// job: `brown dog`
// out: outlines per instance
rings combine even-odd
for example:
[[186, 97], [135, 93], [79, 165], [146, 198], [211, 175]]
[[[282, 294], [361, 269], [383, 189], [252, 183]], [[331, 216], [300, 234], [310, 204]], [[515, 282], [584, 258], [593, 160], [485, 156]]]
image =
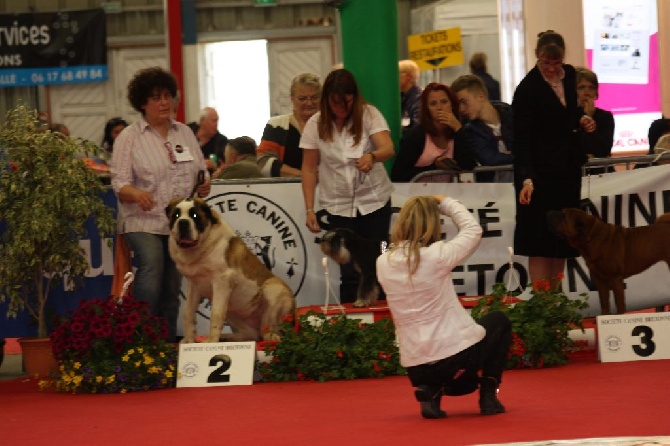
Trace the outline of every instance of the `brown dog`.
[[609, 291], [613, 291], [617, 314], [626, 313], [624, 286], [624, 279], [642, 272], [660, 261], [665, 261], [670, 267], [670, 213], [666, 213], [658, 217], [656, 223], [646, 226], [627, 228], [607, 223], [579, 209], [567, 208], [560, 211], [550, 211], [547, 215], [549, 228], [558, 235], [565, 237], [568, 243], [579, 251], [590, 271], [598, 291], [602, 314], [610, 314], [610, 306]]
[[[295, 297], [288, 285], [266, 268], [216, 211], [199, 198], [189, 199], [178, 198], [171, 201], [166, 210], [170, 225], [169, 252], [177, 267], [187, 280], [186, 302], [183, 313], [184, 334], [183, 343], [195, 343], [196, 331], [196, 311], [203, 297], [211, 301], [210, 327], [207, 342], [278, 340], [278, 326], [283, 316], [291, 314], [295, 311]], [[222, 335], [223, 324], [226, 320], [234, 333]]]

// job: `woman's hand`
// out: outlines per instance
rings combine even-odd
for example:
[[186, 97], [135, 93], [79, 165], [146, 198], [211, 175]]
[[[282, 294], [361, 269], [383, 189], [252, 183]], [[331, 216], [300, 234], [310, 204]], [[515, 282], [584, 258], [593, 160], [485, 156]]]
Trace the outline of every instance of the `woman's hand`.
[[526, 205], [530, 204], [532, 195], [533, 193], [534, 187], [531, 182], [531, 184], [523, 184], [522, 189], [519, 194], [519, 200], [520, 204], [525, 205]]
[[460, 130], [462, 126], [458, 118], [449, 110], [439, 111], [437, 114], [437, 122], [441, 124], [445, 125], [451, 128], [455, 132]]
[[144, 211], [148, 211], [152, 209], [156, 204], [151, 194], [145, 191], [139, 189], [135, 189], [133, 193], [133, 201]]
[[317, 216], [313, 210], [309, 210], [306, 215], [306, 225], [309, 230], [313, 233], [318, 233], [322, 230], [318, 222]]
[[366, 153], [356, 160], [355, 166], [360, 172], [364, 173], [368, 173], [372, 170], [375, 160], [374, 156], [370, 153]]
[[203, 183], [197, 186], [196, 191], [199, 197], [203, 198], [210, 194], [211, 186], [211, 180], [206, 178], [203, 182]]
[[592, 117], [594, 117], [593, 116], [595, 112], [595, 107], [594, 98], [589, 97], [582, 99], [581, 104], [580, 104], [584, 111], [587, 116]]
[[581, 127], [585, 132], [590, 133], [594, 132], [596, 129], [596, 124], [594, 119], [587, 115], [585, 115], [581, 117], [579, 122]]

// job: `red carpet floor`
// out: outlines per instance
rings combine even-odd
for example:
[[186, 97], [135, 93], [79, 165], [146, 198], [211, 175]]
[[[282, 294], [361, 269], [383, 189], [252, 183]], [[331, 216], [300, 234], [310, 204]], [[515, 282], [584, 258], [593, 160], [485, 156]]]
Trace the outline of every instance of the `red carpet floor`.
[[259, 383], [251, 386], [177, 389], [120, 395], [73, 395], [39, 391], [34, 380], [22, 379], [0, 382], [0, 445], [110, 445], [114, 444], [169, 445], [261, 445], [395, 445], [434, 444], [463, 445], [578, 438], [631, 436], [662, 436], [670, 434], [667, 411], [670, 407], [670, 389], [667, 381], [670, 364], [668, 360], [621, 363], [598, 363], [594, 355], [584, 356], [566, 366], [539, 370], [514, 370], [506, 373], [500, 396], [509, 413], [486, 417], [478, 415], [477, 395], [444, 398], [442, 405], [450, 417], [440, 420], [423, 420], [406, 377], [328, 382]]

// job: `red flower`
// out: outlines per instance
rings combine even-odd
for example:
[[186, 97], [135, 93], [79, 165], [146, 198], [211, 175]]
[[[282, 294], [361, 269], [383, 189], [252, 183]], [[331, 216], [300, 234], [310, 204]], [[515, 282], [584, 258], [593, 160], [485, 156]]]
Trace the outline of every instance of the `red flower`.
[[337, 353], [337, 357], [339, 358], [343, 358], [344, 355], [342, 350], [340, 349], [338, 349]]
[[564, 274], [563, 272], [559, 272], [557, 275], [557, 277], [558, 281], [562, 281], [564, 278]]
[[550, 291], [551, 287], [550, 281], [546, 279], [542, 279], [535, 281], [533, 284], [533, 290], [536, 292], [542, 292], [542, 291], [546, 292]]

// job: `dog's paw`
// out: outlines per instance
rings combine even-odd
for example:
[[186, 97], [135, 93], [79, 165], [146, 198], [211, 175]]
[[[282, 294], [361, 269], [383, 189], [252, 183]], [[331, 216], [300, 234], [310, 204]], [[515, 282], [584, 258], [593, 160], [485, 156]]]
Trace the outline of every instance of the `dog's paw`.
[[368, 299], [358, 299], [351, 305], [355, 308], [360, 308], [369, 307], [370, 305], [370, 303]]

